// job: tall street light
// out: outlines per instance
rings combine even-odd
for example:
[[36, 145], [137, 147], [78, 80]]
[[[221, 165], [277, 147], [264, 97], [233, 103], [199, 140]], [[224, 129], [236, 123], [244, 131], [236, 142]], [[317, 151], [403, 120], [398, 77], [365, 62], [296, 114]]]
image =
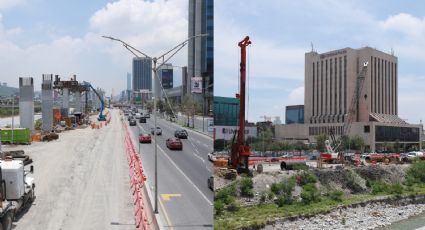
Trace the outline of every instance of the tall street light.
[[[152, 69], [154, 73], [154, 84], [153, 88], [154, 93], [153, 97], [154, 105], [154, 138], [155, 146], [154, 150], [155, 154], [155, 203], [154, 212], [158, 214], [158, 185], [157, 162], [157, 144], [156, 140], [157, 114], [157, 104], [156, 102], [159, 92], [156, 92], [156, 83], [155, 79], [159, 79], [157, 75], [158, 69], [171, 59], [174, 55], [180, 51], [183, 47], [187, 45], [190, 40], [199, 37], [204, 37], [209, 35], [207, 34], [200, 34], [191, 37], [180, 43], [173, 48], [167, 51], [163, 54], [157, 57], [153, 57], [149, 56], [131, 45], [125, 42], [120, 39], [109, 36], [101, 36], [104, 38], [119, 42], [129, 51], [138, 58], [141, 57], [137, 53], [153, 61], [153, 67]], [[158, 66], [157, 65], [158, 60], [163, 60]]]

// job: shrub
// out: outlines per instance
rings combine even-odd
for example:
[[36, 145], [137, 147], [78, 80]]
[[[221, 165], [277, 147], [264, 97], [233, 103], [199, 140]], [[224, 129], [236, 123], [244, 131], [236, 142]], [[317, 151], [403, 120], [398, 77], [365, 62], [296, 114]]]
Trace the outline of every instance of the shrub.
[[421, 183], [425, 183], [425, 161], [417, 161], [412, 164], [407, 171], [407, 180], [408, 184]]
[[215, 201], [214, 202], [214, 208], [216, 212], [216, 215], [221, 215], [224, 209], [224, 204], [221, 200], [217, 200]]
[[388, 193], [389, 191], [389, 187], [387, 183], [383, 182], [375, 181], [377, 182], [371, 182], [372, 194], [377, 195], [375, 194], [382, 193]]
[[291, 196], [284, 194], [283, 195], [279, 195], [275, 201], [275, 202], [279, 208], [280, 207], [281, 207], [285, 205], [289, 205], [293, 203], [293, 201], [292, 196]]
[[263, 203], [267, 200], [267, 193], [266, 192], [262, 192], [260, 196], [260, 202]]
[[304, 171], [296, 175], [297, 179], [298, 177], [299, 183], [302, 187], [303, 186], [307, 184], [312, 184], [317, 182], [317, 176], [310, 172]]
[[235, 199], [236, 193], [236, 186], [237, 185], [233, 184], [231, 186], [224, 188], [220, 190], [215, 193], [215, 200], [219, 200], [223, 202], [224, 204], [228, 204], [232, 203]]
[[253, 183], [252, 178], [246, 177], [247, 178], [243, 178], [240, 182], [241, 197], [242, 196], [248, 197], [252, 197], [254, 196], [253, 189]]
[[35, 122], [34, 126], [35, 130], [41, 130], [42, 124], [42, 119], [37, 119]]
[[395, 183], [397, 184], [392, 184], [390, 187], [390, 193], [393, 194], [399, 195], [403, 193], [403, 186], [399, 183]]
[[271, 188], [271, 192], [272, 192], [277, 195], [279, 195], [282, 189], [282, 184], [278, 182], [276, 183], [272, 183]]
[[239, 210], [240, 209], [240, 205], [239, 202], [238, 202], [234, 200], [234, 201], [229, 204], [228, 203], [227, 210], [230, 212], [234, 212]]
[[337, 191], [333, 191], [329, 193], [329, 198], [332, 200], [340, 202], [342, 201], [343, 192], [338, 190]]
[[314, 186], [316, 185], [310, 183], [303, 186], [303, 190], [301, 193], [302, 202], [305, 204], [309, 204], [311, 203], [320, 201], [319, 195], [320, 196], [318, 189]]
[[268, 192], [267, 193], [267, 197], [270, 201], [271, 200], [274, 198], [274, 193], [270, 191]]

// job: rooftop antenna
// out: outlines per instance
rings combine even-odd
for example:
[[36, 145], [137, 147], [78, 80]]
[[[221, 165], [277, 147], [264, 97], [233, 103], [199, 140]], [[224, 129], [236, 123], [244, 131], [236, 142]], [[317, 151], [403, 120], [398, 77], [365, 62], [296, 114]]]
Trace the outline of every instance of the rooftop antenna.
[[394, 51], [392, 47], [391, 50], [391, 55], [394, 56]]
[[311, 52], [314, 52], [314, 46], [312, 42], [311, 43]]

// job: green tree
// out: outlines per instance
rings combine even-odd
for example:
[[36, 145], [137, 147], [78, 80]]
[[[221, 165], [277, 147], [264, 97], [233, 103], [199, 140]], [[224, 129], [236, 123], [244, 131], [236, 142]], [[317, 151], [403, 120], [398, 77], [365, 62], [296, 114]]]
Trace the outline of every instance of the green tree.
[[194, 118], [196, 111], [197, 107], [199, 107], [196, 103], [191, 96], [187, 95], [183, 98], [181, 106], [181, 110], [183, 113], [187, 118], [187, 125], [188, 127], [190, 123], [190, 119], [194, 120]]
[[260, 126], [260, 132], [259, 139], [261, 142], [263, 146], [262, 149], [263, 151], [267, 151], [267, 147], [272, 143], [273, 138], [273, 134], [270, 128], [271, 127], [265, 126]]
[[324, 152], [326, 151], [325, 142], [327, 139], [327, 135], [325, 134], [321, 134], [316, 136], [316, 146], [318, 151], [320, 152]]
[[396, 154], [400, 153], [400, 142], [397, 138], [393, 145], [395, 147], [393, 147], [395, 151], [395, 153], [398, 153]]
[[362, 150], [364, 148], [365, 144], [364, 140], [361, 136], [357, 135], [356, 135], [350, 139], [351, 147], [351, 149], [356, 150]]

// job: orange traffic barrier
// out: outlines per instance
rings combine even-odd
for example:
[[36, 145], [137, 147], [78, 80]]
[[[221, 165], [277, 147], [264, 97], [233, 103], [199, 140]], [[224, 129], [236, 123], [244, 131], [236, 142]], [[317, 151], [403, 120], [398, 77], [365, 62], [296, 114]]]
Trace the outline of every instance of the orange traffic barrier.
[[35, 133], [31, 135], [32, 142], [33, 141], [40, 142], [41, 140], [41, 133]]

